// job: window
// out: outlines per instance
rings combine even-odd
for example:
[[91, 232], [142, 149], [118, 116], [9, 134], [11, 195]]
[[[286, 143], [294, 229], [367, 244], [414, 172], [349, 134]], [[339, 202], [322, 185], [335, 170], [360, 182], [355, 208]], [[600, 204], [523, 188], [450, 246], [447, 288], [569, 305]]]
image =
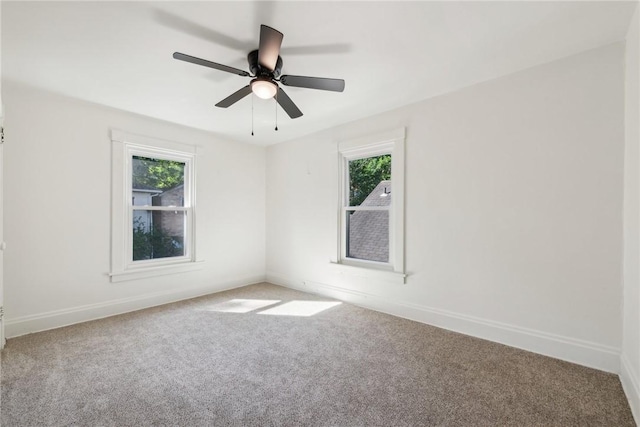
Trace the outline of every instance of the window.
[[112, 136], [113, 185], [112, 192], [112, 281], [121, 281], [189, 270], [193, 269], [195, 260], [195, 214], [194, 210], [195, 194], [195, 148], [191, 146], [135, 136], [113, 131]]
[[185, 198], [185, 189], [189, 193], [189, 181], [184, 178], [188, 174], [189, 162], [170, 155], [163, 159], [163, 154], [153, 154], [147, 149], [138, 149], [142, 154], [156, 157], [145, 157], [135, 154], [133, 148], [127, 160], [131, 166], [131, 204], [132, 230], [131, 237], [132, 263], [165, 258], [180, 258], [188, 255], [188, 230], [192, 215], [189, 197]]
[[404, 145], [404, 128], [395, 132], [375, 137], [339, 143], [340, 171], [340, 193], [339, 232], [340, 238], [338, 264], [399, 273], [404, 282]]
[[391, 153], [363, 158], [347, 159], [346, 171], [347, 195], [344, 210], [345, 234], [345, 257], [388, 264], [389, 260], [389, 215], [392, 197], [391, 188]]

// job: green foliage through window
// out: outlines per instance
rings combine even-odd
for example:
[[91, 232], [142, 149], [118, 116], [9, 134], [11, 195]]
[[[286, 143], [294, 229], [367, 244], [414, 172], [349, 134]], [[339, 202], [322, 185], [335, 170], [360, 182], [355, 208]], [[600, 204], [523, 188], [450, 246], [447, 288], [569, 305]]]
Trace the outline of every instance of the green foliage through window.
[[169, 235], [159, 227], [154, 225], [148, 230], [143, 221], [135, 217], [133, 225], [133, 260], [135, 261], [151, 259], [172, 257], [185, 255], [182, 243], [177, 239]]
[[134, 189], [152, 189], [165, 190], [173, 188], [184, 183], [185, 163], [176, 161], [156, 159], [138, 156], [133, 156], [133, 180], [132, 184]]
[[349, 202], [350, 206], [359, 206], [382, 180], [391, 180], [391, 154], [354, 160], [349, 161]]

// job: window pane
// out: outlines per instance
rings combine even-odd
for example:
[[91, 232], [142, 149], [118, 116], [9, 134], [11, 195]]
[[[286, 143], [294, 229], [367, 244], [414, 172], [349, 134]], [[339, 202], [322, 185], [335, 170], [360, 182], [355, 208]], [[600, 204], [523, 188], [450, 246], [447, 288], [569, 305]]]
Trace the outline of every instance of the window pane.
[[389, 212], [385, 210], [381, 211], [350, 211], [346, 212], [347, 230], [347, 257], [351, 258], [382, 262], [389, 262]]
[[[391, 154], [384, 155], [348, 161], [349, 175], [349, 206], [374, 206], [389, 205], [390, 201], [391, 183]], [[384, 200], [386, 198], [390, 200]]]
[[185, 166], [184, 162], [156, 159], [138, 156], [132, 156], [132, 205], [137, 206], [184, 206], [184, 186]]
[[133, 261], [182, 256], [185, 256], [185, 234], [186, 212], [182, 211], [167, 211], [133, 210]]

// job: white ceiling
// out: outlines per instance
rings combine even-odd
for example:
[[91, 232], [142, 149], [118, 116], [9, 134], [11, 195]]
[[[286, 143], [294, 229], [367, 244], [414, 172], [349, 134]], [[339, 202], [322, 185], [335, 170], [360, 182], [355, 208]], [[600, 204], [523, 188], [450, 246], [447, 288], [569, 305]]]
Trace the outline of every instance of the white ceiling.
[[[2, 2], [2, 78], [92, 102], [209, 131], [227, 139], [266, 145], [291, 139], [546, 62], [624, 38], [636, 2], [189, 2]], [[292, 121], [280, 108], [278, 112], [279, 132], [274, 132], [275, 101], [254, 100], [255, 137], [250, 136], [252, 95], [225, 110], [213, 105], [248, 83], [250, 79], [171, 59], [175, 51], [247, 70], [246, 54], [257, 47], [260, 24], [270, 25], [285, 34], [282, 46], [283, 74], [344, 78], [347, 86], [343, 93], [284, 87], [286, 91], [305, 115]]]

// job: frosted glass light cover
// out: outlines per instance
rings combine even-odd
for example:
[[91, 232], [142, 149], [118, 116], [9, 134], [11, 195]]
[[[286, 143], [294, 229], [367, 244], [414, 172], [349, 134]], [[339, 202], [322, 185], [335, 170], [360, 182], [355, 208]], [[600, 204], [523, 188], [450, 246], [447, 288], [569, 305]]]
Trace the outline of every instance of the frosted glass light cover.
[[251, 83], [251, 88], [254, 93], [259, 97], [263, 99], [268, 99], [273, 98], [277, 91], [277, 88], [275, 84], [265, 80], [257, 80]]

